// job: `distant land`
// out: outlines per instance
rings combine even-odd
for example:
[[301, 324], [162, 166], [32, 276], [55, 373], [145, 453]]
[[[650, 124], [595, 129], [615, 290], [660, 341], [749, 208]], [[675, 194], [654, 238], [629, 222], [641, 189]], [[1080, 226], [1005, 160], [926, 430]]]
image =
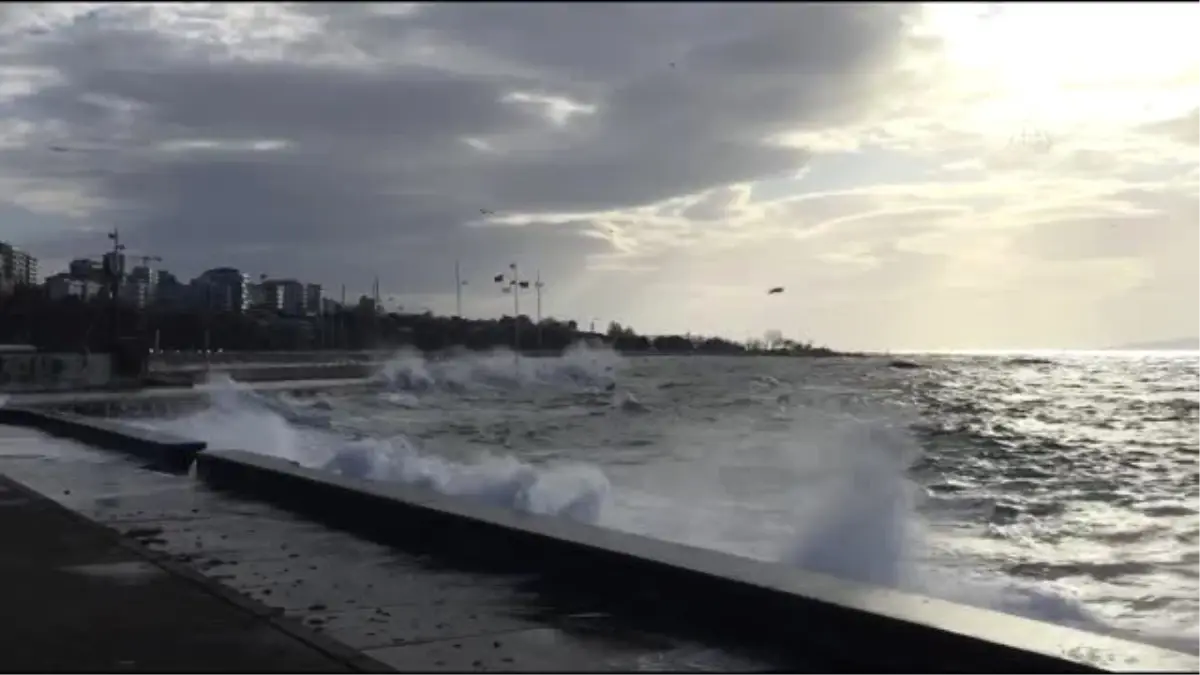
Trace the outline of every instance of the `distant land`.
[[1127, 344], [1112, 348], [1116, 350], [1147, 351], [1177, 351], [1200, 350], [1200, 337], [1190, 337], [1167, 340]]

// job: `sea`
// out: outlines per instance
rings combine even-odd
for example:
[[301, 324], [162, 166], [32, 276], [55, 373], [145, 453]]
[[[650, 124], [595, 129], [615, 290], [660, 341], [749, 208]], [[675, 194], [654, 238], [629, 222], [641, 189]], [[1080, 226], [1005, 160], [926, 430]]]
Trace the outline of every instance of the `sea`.
[[377, 388], [300, 397], [255, 392], [219, 376], [207, 408], [177, 418], [129, 421], [354, 477], [426, 486], [446, 494], [872, 583], [1200, 654], [1200, 467], [1200, 358], [1195, 352], [910, 355], [851, 358], [621, 356], [610, 351], [579, 348], [555, 358], [516, 357], [512, 353], [464, 354], [432, 360], [402, 351], [382, 367]]

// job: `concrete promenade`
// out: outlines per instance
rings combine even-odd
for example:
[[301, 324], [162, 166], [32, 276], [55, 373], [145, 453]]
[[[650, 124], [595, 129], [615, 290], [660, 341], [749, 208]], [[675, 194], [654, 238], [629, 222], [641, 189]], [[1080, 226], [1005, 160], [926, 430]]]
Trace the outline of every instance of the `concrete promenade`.
[[[564, 605], [548, 595], [527, 575], [446, 566], [432, 557], [367, 541], [258, 502], [233, 499], [183, 475], [147, 470], [143, 461], [82, 445], [29, 428], [0, 425], [0, 536], [5, 537], [0, 587], [8, 611], [0, 621], [0, 634], [21, 648], [0, 650], [0, 666], [19, 671], [343, 672], [381, 668], [423, 672], [736, 671], [797, 670], [795, 663], [735, 655], [719, 647], [640, 629], [585, 603]], [[75, 553], [53, 553], [68, 542]]]
[[265, 672], [364, 672], [384, 670], [383, 666], [345, 649], [331, 648], [304, 628], [286, 628], [268, 618], [265, 608], [257, 612], [249, 600], [234, 601], [211, 582], [181, 573], [142, 553], [135, 544], [0, 474], [0, 592], [5, 610], [0, 616], [0, 662], [5, 670], [17, 672]]

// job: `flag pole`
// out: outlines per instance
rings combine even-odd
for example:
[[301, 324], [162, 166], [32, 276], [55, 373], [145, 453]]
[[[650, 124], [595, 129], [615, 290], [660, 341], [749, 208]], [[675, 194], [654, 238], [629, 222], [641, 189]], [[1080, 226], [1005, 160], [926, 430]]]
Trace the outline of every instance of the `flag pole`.
[[460, 263], [456, 259], [455, 264], [456, 303], [456, 316], [460, 318], [462, 317], [462, 282], [461, 278]]

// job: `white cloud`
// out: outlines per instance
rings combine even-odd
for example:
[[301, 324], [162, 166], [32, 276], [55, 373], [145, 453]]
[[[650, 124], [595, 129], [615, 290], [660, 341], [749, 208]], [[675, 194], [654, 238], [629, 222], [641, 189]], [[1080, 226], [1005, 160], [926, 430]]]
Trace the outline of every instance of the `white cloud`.
[[[1197, 322], [1197, 161], [1200, 61], [1192, 46], [1190, 5], [1010, 5], [984, 12], [974, 5], [335, 5], [130, 5], [16, 5], [0, 15], [0, 203], [45, 234], [27, 244], [53, 260], [95, 248], [96, 224], [127, 226], [130, 238], [186, 273], [226, 262], [364, 290], [376, 272], [403, 304], [452, 303], [447, 271], [458, 258], [479, 279], [515, 260], [546, 275], [549, 313], [620, 320], [649, 331], [696, 330], [743, 336], [771, 328], [854, 348], [1093, 346], [1195, 333]], [[504, 312], [507, 301], [489, 289], [471, 287], [471, 313]], [[774, 284], [789, 287], [783, 297], [763, 295]]]

